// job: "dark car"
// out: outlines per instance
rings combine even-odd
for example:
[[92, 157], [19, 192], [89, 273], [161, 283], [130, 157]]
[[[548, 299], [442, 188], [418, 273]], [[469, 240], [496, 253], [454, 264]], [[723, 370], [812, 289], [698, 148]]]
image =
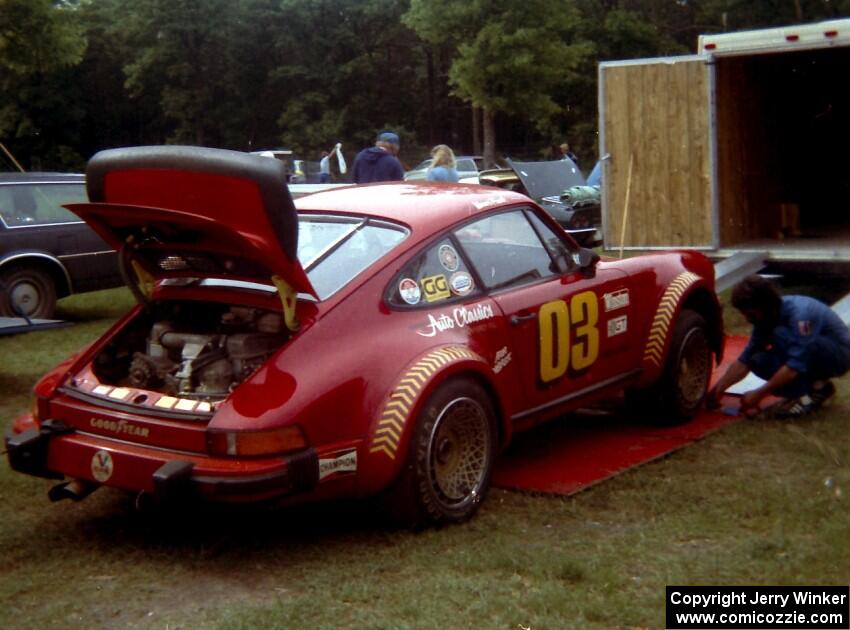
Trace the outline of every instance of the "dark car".
[[66, 204], [87, 201], [84, 175], [77, 174], [39, 173], [0, 173], [0, 295], [0, 316], [26, 315], [33, 318], [48, 318], [52, 316], [57, 299], [72, 294], [123, 285], [118, 266], [116, 252], [77, 216], [62, 206]]
[[601, 243], [601, 203], [600, 186], [587, 183], [578, 167], [569, 159], [539, 162], [522, 162], [506, 159], [509, 168], [484, 171], [479, 175], [479, 183], [486, 185], [495, 186], [527, 195], [539, 203], [581, 246], [594, 247]]

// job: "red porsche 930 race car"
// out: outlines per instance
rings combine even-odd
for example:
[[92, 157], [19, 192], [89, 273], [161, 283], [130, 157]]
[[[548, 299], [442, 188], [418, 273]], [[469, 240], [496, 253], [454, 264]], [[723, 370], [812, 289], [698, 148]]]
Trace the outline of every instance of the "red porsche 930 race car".
[[123, 272], [139, 303], [97, 341], [57, 367], [38, 382], [32, 412], [18, 417], [5, 437], [10, 467], [22, 473], [67, 480], [49, 490], [50, 499], [81, 498], [103, 484], [167, 500], [193, 497], [217, 501], [295, 500], [378, 495], [409, 522], [451, 522], [470, 517], [487, 493], [495, 459], [514, 432], [626, 390], [658, 420], [681, 421], [693, 415], [703, 402], [714, 356], [721, 353], [723, 332], [710, 261], [696, 252], [674, 252], [612, 261], [577, 246], [549, 215], [523, 195], [475, 185], [382, 184], [350, 187], [306, 196], [292, 203], [279, 162], [238, 152], [186, 147], [140, 147], [100, 152], [86, 169], [89, 202], [68, 206], [119, 252]]

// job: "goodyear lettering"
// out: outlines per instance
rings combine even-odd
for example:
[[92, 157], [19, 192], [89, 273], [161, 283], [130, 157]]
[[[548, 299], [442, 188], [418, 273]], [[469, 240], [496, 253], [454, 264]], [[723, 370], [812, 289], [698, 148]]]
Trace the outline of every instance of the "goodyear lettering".
[[89, 423], [92, 428], [106, 430], [118, 434], [123, 434], [146, 438], [149, 437], [150, 429], [133, 424], [123, 420], [110, 420], [94, 417], [90, 419]]

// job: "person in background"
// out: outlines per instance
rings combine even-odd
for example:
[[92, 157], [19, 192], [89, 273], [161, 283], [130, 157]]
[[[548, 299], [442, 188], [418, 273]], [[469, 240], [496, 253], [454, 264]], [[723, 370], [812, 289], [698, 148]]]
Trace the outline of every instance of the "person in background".
[[564, 143], [560, 145], [561, 159], [567, 158], [574, 162], [577, 168], [579, 166], [579, 162], [577, 156], [572, 152], [568, 143]]
[[803, 295], [781, 295], [771, 282], [757, 275], [750, 275], [737, 285], [732, 292], [732, 304], [753, 326], [751, 338], [741, 355], [727, 369], [709, 393], [708, 405], [717, 407], [724, 391], [752, 372], [766, 381], [763, 385], [744, 394], [740, 403], [741, 413], [754, 416], [765, 397], [772, 394], [788, 399], [778, 406], [775, 416], [782, 418], [800, 417], [817, 409], [835, 394], [835, 385], [829, 380], [842, 375], [850, 369], [850, 330], [833, 310], [818, 300]]
[[331, 175], [330, 162], [331, 152], [326, 151], [322, 151], [319, 165], [320, 169], [319, 180], [320, 183], [331, 183]]
[[427, 181], [456, 182], [459, 180], [459, 175], [455, 167], [456, 163], [455, 156], [451, 148], [444, 144], [441, 144], [434, 147], [431, 151], [432, 162], [428, 170], [427, 177]]
[[400, 141], [398, 135], [390, 131], [385, 131], [378, 135], [375, 146], [366, 148], [359, 152], [355, 158], [352, 170], [353, 182], [359, 184], [388, 181], [401, 181], [404, 177], [404, 169], [397, 157], [400, 145]]

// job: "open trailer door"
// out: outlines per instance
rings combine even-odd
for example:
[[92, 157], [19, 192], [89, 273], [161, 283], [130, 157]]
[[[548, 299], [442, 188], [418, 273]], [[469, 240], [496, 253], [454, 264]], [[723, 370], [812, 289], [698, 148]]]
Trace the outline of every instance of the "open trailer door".
[[602, 219], [606, 249], [698, 248], [713, 249], [717, 247], [717, 216], [713, 192], [715, 186], [713, 112], [713, 69], [706, 56], [683, 56], [647, 60], [601, 63], [599, 69], [600, 154], [603, 158], [602, 197]]

